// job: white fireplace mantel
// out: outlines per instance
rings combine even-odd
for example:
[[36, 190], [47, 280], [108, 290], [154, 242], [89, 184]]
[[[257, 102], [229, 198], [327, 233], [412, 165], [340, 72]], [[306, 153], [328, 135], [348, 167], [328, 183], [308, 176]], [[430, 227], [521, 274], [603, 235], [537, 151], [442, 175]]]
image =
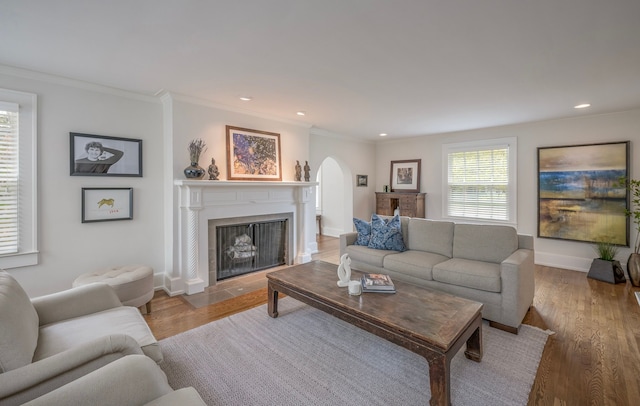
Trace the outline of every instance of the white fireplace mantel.
[[173, 183], [179, 188], [179, 205], [178, 226], [179, 230], [178, 255], [179, 272], [173, 274], [178, 274], [185, 293], [190, 294], [201, 292], [210, 285], [208, 263], [208, 223], [210, 219], [233, 218], [246, 216], [265, 215], [289, 212], [293, 212], [293, 254], [288, 261], [295, 263], [305, 263], [311, 261], [311, 253], [315, 251], [315, 203], [312, 199], [316, 182], [233, 181], [189, 180], [177, 180]]

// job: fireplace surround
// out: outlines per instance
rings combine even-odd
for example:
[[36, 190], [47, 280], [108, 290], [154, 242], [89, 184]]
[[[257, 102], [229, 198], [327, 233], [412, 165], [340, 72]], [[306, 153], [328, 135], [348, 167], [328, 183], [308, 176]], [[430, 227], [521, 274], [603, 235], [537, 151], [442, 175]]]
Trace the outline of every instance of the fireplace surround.
[[291, 213], [289, 247], [288, 264], [297, 264], [310, 262], [312, 253], [317, 251], [317, 244], [315, 240], [315, 210], [314, 189], [317, 182], [268, 182], [238, 181], [177, 180], [173, 183], [178, 187], [177, 241], [174, 258], [174, 268], [172, 274], [166, 276], [165, 282], [170, 294], [192, 294], [202, 292], [205, 287], [213, 285], [217, 282], [209, 275], [209, 221], [222, 219], [278, 215], [282, 213]]

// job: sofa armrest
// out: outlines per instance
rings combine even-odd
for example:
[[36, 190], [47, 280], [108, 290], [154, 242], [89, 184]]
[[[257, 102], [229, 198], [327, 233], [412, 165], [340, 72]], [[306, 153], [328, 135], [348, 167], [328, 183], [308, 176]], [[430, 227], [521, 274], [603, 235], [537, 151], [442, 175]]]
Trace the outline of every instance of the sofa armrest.
[[[174, 391], [169, 385], [165, 374], [155, 362], [145, 356], [139, 355], [130, 355], [113, 362], [73, 381], [32, 401], [27, 404], [31, 406], [64, 405], [143, 405]], [[189, 403], [173, 403], [183, 405]]]
[[348, 232], [350, 233], [341, 234], [340, 237], [340, 256], [342, 256], [345, 252], [346, 254], [346, 247], [349, 245], [354, 245], [355, 242], [357, 238], [357, 232]]
[[95, 283], [74, 288], [44, 296], [38, 297], [31, 300], [38, 314], [40, 326], [98, 312], [112, 308], [122, 306], [120, 300], [112, 287], [103, 283]]
[[115, 360], [131, 354], [143, 354], [136, 340], [126, 334], [117, 334], [99, 338], [65, 351], [19, 368], [0, 374], [0, 405], [21, 404], [51, 391]]
[[509, 322], [505, 324], [515, 327], [519, 326], [527, 311], [532, 304], [535, 291], [534, 270], [534, 251], [527, 249], [518, 249], [502, 262], [500, 266], [501, 274], [503, 305], [502, 303], [503, 312], [510, 312]]

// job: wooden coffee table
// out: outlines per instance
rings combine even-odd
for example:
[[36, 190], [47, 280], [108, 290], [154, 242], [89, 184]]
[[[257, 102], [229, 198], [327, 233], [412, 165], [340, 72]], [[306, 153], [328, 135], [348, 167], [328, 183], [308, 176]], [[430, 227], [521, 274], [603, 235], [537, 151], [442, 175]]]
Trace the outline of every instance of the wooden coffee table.
[[[450, 361], [466, 341], [465, 357], [480, 363], [483, 354], [482, 343], [482, 321], [481, 316], [482, 304], [429, 289], [394, 280], [397, 294], [364, 293], [360, 296], [350, 296], [346, 288], [338, 288], [337, 265], [320, 261], [316, 261], [268, 273], [268, 315], [277, 318], [278, 293], [280, 292], [321, 310], [418, 354], [426, 358], [429, 368], [431, 394], [430, 405], [450, 405]], [[362, 273], [354, 270], [351, 279], [359, 279]]]

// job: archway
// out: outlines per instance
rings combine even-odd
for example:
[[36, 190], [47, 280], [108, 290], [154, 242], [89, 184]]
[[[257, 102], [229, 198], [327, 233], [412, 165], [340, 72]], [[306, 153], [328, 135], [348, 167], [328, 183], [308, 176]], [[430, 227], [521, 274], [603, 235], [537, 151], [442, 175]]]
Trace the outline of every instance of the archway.
[[318, 170], [316, 180], [319, 184], [317, 191], [316, 207], [317, 213], [322, 216], [322, 234], [329, 236], [338, 237], [339, 235], [352, 230], [353, 206], [353, 186], [351, 181], [352, 177], [351, 171], [347, 165], [339, 159], [331, 156], [325, 158], [322, 162]]

